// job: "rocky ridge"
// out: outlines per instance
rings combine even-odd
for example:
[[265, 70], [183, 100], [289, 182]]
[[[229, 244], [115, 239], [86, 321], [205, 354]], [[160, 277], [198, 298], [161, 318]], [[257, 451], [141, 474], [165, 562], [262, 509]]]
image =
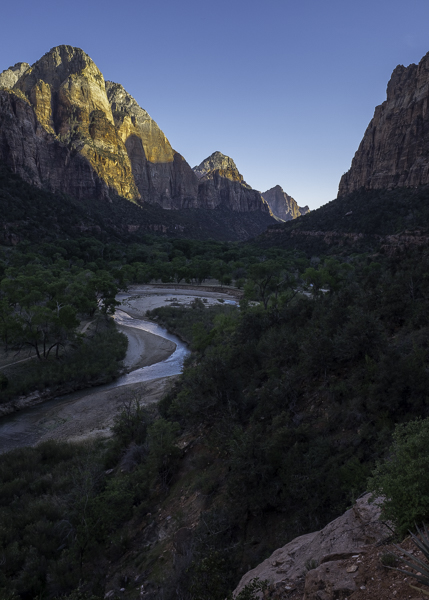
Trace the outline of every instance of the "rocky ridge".
[[[212, 167], [203, 173], [195, 173], [183, 157], [173, 149], [165, 135], [150, 116], [120, 84], [105, 80], [99, 69], [87, 54], [80, 49], [69, 46], [59, 46], [52, 49], [33, 65], [19, 63], [0, 73], [0, 161], [32, 185], [52, 191], [66, 193], [80, 199], [103, 198], [110, 200], [119, 196], [140, 205], [147, 203], [157, 205], [165, 209], [215, 209], [243, 212], [260, 212], [270, 218], [270, 211], [260, 194], [245, 183], [232, 160], [225, 157], [226, 162]], [[265, 222], [260, 227], [261, 231], [269, 222]]]
[[[360, 578], [365, 575], [362, 565], [365, 555], [373, 551], [379, 543], [386, 541], [391, 536], [391, 530], [380, 521], [380, 508], [377, 502], [370, 503], [371, 494], [367, 494], [358, 500], [354, 506], [321, 530], [301, 536], [275, 551], [271, 556], [256, 567], [245, 574], [234, 592], [235, 597], [255, 578], [269, 582], [269, 590], [265, 597], [278, 598], [293, 598], [297, 600], [336, 600], [340, 598], [355, 597], [353, 594], [367, 586], [360, 586]], [[364, 598], [377, 597], [364, 594]]]
[[395, 68], [388, 84], [386, 101], [377, 107], [352, 162], [350, 170], [342, 176], [339, 186], [338, 196], [343, 196], [361, 188], [372, 189], [404, 187], [414, 187], [429, 183], [429, 122], [428, 118], [429, 84], [429, 52], [422, 59], [418, 65], [412, 64], [407, 67], [400, 65]]
[[269, 206], [274, 216], [284, 221], [288, 221], [296, 218], [302, 215], [306, 214], [311, 211], [308, 206], [303, 207], [299, 207], [295, 199], [290, 196], [284, 191], [280, 185], [278, 185], [262, 193], [262, 196]]
[[197, 180], [191, 168], [181, 155], [173, 150], [167, 138], [147, 112], [139, 106], [133, 97], [119, 84], [107, 81], [106, 86], [107, 95], [112, 111], [116, 128], [120, 137], [126, 148], [131, 165], [133, 176], [141, 198], [151, 203], [157, 204], [167, 209], [193, 208], [198, 207], [198, 185]]

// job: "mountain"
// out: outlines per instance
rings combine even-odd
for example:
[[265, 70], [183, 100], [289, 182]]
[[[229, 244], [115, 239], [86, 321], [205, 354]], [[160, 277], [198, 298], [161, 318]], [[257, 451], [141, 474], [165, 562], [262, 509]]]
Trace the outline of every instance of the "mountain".
[[299, 207], [296, 201], [283, 190], [281, 186], [277, 185], [263, 193], [262, 196], [269, 206], [274, 216], [275, 216], [284, 221], [288, 221], [296, 218], [302, 215], [306, 214], [311, 211], [308, 206], [303, 207]]
[[367, 128], [363, 138], [353, 159], [350, 170], [341, 177], [338, 195], [343, 196], [361, 188], [372, 189], [421, 186], [429, 183], [429, 123], [427, 110], [429, 98], [429, 52], [422, 59], [418, 65], [412, 64], [407, 67], [400, 65], [395, 68], [387, 87], [387, 99], [375, 109], [374, 116]]
[[216, 151], [193, 169], [198, 179], [198, 200], [201, 207], [212, 209], [220, 207], [229, 210], [241, 212], [260, 211], [268, 215], [271, 214], [268, 206], [258, 191], [252, 189], [245, 181], [231, 158]]
[[[116, 202], [123, 198], [142, 207], [151, 205], [170, 210], [199, 209], [219, 209], [211, 221], [226, 221], [220, 211], [230, 211], [251, 213], [241, 226], [236, 217], [231, 231], [225, 232], [229, 239], [241, 239], [262, 231], [272, 222], [271, 213], [259, 194], [240, 180], [233, 179], [223, 171], [207, 173], [201, 180], [182, 156], [173, 149], [165, 135], [150, 116], [120, 84], [105, 80], [102, 74], [90, 57], [80, 49], [69, 46], [59, 46], [52, 49], [30, 67], [27, 63], [19, 63], [0, 73], [0, 162], [31, 185], [56, 193], [63, 193], [80, 200], [99, 199]], [[195, 215], [192, 220], [207, 220], [206, 215]]]

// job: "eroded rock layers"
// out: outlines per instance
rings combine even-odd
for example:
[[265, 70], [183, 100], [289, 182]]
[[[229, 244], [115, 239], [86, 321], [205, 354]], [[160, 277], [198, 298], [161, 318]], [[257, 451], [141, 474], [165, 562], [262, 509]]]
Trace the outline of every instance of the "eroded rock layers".
[[193, 169], [198, 179], [198, 199], [200, 207], [211, 209], [220, 208], [242, 212], [259, 210], [270, 215], [270, 210], [267, 204], [258, 191], [254, 190], [244, 181], [243, 177], [239, 172], [233, 160], [219, 152], [215, 152]]

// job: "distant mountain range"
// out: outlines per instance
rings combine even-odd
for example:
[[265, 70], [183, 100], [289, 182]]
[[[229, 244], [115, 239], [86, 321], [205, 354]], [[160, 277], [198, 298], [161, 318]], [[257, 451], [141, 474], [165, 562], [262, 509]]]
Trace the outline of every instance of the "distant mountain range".
[[[120, 84], [107, 81], [92, 60], [82, 50], [69, 46], [59, 46], [52, 49], [31, 66], [20, 62], [0, 74], [0, 162], [31, 185], [56, 193], [60, 192], [80, 200], [98, 199], [116, 203], [122, 197], [143, 208], [151, 205], [170, 210], [181, 211], [185, 209], [214, 210], [213, 219], [221, 212], [233, 213], [230, 230], [224, 232], [228, 239], [239, 239], [263, 231], [276, 217], [285, 220], [302, 214], [295, 201], [286, 194], [273, 196], [270, 189], [266, 198], [246, 184], [232, 159], [217, 151], [193, 170], [180, 154], [173, 149], [165, 135], [149, 115]], [[247, 216], [240, 227], [233, 224], [245, 212]]]

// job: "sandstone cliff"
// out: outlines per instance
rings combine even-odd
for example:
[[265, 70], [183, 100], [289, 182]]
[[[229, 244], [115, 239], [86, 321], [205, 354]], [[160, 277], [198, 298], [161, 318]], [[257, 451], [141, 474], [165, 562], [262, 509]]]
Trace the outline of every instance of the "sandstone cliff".
[[2, 89], [0, 93], [0, 160], [29, 183], [38, 187], [58, 192], [66, 192], [77, 198], [96, 197], [108, 197], [108, 188], [106, 184], [97, 174], [87, 159], [80, 154], [75, 152], [64, 144], [53, 134], [48, 131], [41, 125], [31, 104], [22, 96], [10, 90]]
[[387, 87], [387, 100], [375, 108], [374, 116], [366, 131], [352, 162], [350, 170], [342, 176], [339, 186], [339, 196], [345, 195], [360, 188], [389, 188], [420, 185], [429, 183], [429, 122], [428, 118], [429, 82], [429, 52], [418, 65], [412, 64], [407, 67], [400, 65], [395, 68]]
[[269, 206], [274, 216], [275, 216], [284, 221], [288, 221], [296, 218], [309, 212], [309, 206], [299, 207], [296, 201], [283, 190], [281, 186], [277, 185], [263, 193], [262, 196]]
[[[182, 208], [197, 207], [197, 178], [186, 161], [172, 149], [167, 139], [154, 121], [120, 85], [105, 81], [97, 66], [82, 50], [69, 46], [59, 46], [51, 50], [31, 67], [25, 63], [19, 63], [0, 74], [0, 82], [14, 100], [14, 107], [19, 99], [27, 106], [25, 110], [31, 117], [25, 117], [22, 110], [17, 113], [8, 105], [0, 117], [2, 121], [1, 134], [3, 141], [0, 159], [29, 182], [39, 186], [62, 191], [78, 197], [106, 196], [111, 192], [135, 202], [147, 202], [167, 208]], [[73, 161], [85, 166], [86, 170], [92, 173], [83, 177], [68, 163], [77, 156], [84, 160]], [[25, 130], [29, 124], [22, 119], [33, 123], [32, 134]], [[72, 171], [71, 177], [64, 177], [64, 171]], [[26, 141], [23, 145], [19, 142], [20, 137]], [[44, 168], [45, 163], [51, 165], [48, 170]]]
[[140, 198], [132, 173], [131, 165], [125, 146], [116, 129], [107, 95], [103, 76], [91, 59], [80, 49], [69, 46], [61, 46], [54, 48], [24, 72], [12, 89], [21, 91], [32, 105], [38, 121], [47, 132], [53, 135], [68, 148], [86, 158], [98, 177], [102, 179], [109, 188], [121, 196], [130, 200], [136, 200]]
[[197, 199], [198, 185], [197, 179], [191, 168], [182, 156], [173, 150], [168, 140], [156, 123], [145, 110], [140, 107], [131, 95], [127, 93], [121, 85], [108, 81], [106, 85], [107, 96], [111, 106], [116, 128], [127, 150], [135, 182], [142, 198], [151, 203], [156, 203], [167, 209], [176, 208], [176, 209], [198, 207]]
[[267, 214], [271, 214], [269, 207], [258, 191], [254, 190], [244, 181], [233, 160], [219, 152], [215, 152], [193, 169], [198, 179], [198, 202], [200, 207], [211, 209], [219, 208], [241, 212], [260, 211]]
[[[269, 217], [271, 212], [258, 191], [253, 190], [244, 182], [233, 161], [217, 152], [194, 172], [184, 158], [172, 148], [167, 138], [149, 115], [120, 84], [107, 81], [89, 56], [80, 49], [69, 46], [59, 46], [52, 49], [30, 67], [27, 63], [18, 63], [0, 74], [0, 160], [32, 185], [66, 193], [79, 198], [110, 198], [120, 196], [138, 204], [148, 203], [167, 209], [215, 208], [249, 213], [260, 211]], [[262, 231], [267, 222], [261, 223], [256, 232]]]

